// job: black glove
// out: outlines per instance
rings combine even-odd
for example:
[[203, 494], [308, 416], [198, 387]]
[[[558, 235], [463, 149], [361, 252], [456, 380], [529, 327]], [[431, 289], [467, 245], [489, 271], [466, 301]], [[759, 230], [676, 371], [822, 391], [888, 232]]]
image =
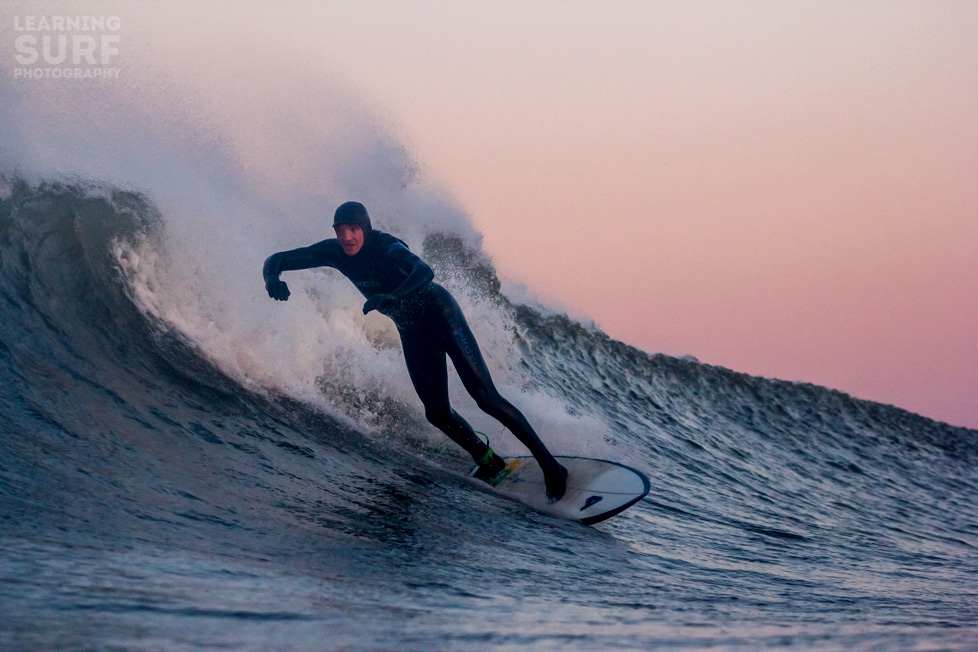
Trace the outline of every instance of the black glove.
[[286, 283], [280, 280], [274, 280], [266, 283], [266, 289], [270, 298], [281, 301], [287, 301], [290, 295], [290, 292]]
[[388, 294], [381, 294], [370, 297], [365, 303], [363, 307], [363, 314], [365, 315], [374, 310], [380, 310], [385, 306], [389, 306], [394, 301], [394, 297]]

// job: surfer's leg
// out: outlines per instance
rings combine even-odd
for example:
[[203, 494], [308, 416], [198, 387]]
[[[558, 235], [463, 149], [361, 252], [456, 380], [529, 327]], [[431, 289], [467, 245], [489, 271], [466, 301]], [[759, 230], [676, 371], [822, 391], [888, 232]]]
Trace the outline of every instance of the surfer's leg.
[[494, 384], [478, 345], [461, 311], [456, 305], [455, 313], [450, 320], [451, 336], [447, 350], [466, 389], [481, 409], [504, 425], [528, 448], [544, 472], [548, 496], [558, 500], [565, 491], [566, 471], [546, 448], [521, 411], [500, 395]]
[[470, 454], [477, 463], [487, 455], [489, 449], [486, 443], [479, 438], [468, 423], [452, 409], [449, 401], [446, 356], [444, 352], [436, 349], [425, 342], [423, 338], [402, 337], [403, 351], [409, 374], [416, 391], [424, 406], [427, 420]]

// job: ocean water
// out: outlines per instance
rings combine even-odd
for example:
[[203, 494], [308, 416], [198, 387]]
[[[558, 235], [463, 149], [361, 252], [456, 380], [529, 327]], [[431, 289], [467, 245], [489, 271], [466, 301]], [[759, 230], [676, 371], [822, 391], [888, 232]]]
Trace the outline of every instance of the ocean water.
[[[469, 462], [426, 423], [403, 368], [393, 329], [378, 316], [362, 317], [354, 291], [326, 270], [290, 275], [294, 300], [280, 305], [264, 297], [259, 268], [274, 238], [305, 237], [288, 231], [248, 248], [246, 232], [226, 232], [204, 205], [196, 208], [197, 223], [135, 188], [55, 177], [27, 180], [7, 170], [0, 187], [0, 650], [218, 650], [978, 650], [978, 434], [824, 388], [752, 377], [696, 361], [640, 352], [560, 313], [507, 300], [489, 263], [463, 231], [414, 228], [408, 238], [462, 301], [504, 393], [521, 406], [555, 452], [611, 458], [646, 471], [654, 484], [646, 500], [595, 528], [558, 521], [502, 498], [466, 476]], [[453, 399], [505, 455], [521, 453], [513, 438], [480, 416], [453, 379]]]

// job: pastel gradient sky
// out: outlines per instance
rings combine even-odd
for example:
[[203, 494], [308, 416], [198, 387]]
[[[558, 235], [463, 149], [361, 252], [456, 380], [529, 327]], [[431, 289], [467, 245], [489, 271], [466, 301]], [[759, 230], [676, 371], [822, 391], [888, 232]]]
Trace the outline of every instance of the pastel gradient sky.
[[368, 3], [322, 10], [322, 21], [334, 28], [307, 47], [386, 110], [402, 129], [427, 174], [451, 188], [485, 235], [485, 245], [503, 276], [524, 285], [541, 298], [593, 319], [610, 335], [651, 352], [694, 355], [702, 361], [757, 375], [816, 383], [959, 425], [978, 427], [978, 10], [976, 2], [830, 1], [530, 2]]
[[560, 0], [366, 0], [359, 2], [279, 2], [133, 3], [118, 5], [125, 24], [121, 49], [164, 45], [189, 68], [218, 67], [217, 49], [237, 48], [243, 53], [237, 74], [255, 65], [274, 66], [272, 55], [259, 59], [254, 52], [287, 52], [304, 66], [320, 68], [359, 94], [405, 142], [428, 181], [444, 187], [472, 217], [500, 274], [511, 286], [523, 285], [542, 302], [595, 321], [607, 334], [650, 352], [684, 355], [746, 373], [823, 385], [961, 426], [978, 425], [978, 2], [942, 0], [642, 0]]
[[978, 2], [743, 1], [707, 2], [543, 2], [375, 3], [331, 15], [342, 27], [316, 46], [328, 64], [366, 92], [399, 123], [426, 171], [452, 189], [485, 235], [485, 244], [501, 273], [544, 299], [593, 319], [610, 335], [651, 352], [694, 355], [702, 361], [757, 375], [817, 383], [960, 425], [978, 427], [978, 37]]

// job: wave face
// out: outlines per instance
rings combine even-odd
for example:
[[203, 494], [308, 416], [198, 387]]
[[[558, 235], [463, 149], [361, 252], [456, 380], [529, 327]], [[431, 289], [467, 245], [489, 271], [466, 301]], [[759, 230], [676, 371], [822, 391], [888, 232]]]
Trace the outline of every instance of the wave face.
[[[973, 649], [978, 636], [978, 434], [819, 387], [761, 379], [685, 359], [645, 354], [560, 315], [509, 302], [485, 258], [458, 237], [429, 233], [423, 253], [477, 319], [480, 338], [502, 383], [557, 452], [609, 457], [650, 472], [654, 487], [647, 500], [595, 529], [559, 522], [507, 502], [464, 477], [467, 461], [426, 424], [404, 378], [384, 384], [400, 355], [387, 327], [368, 320], [326, 321], [334, 333], [315, 373], [290, 388], [277, 371], [261, 374], [255, 361], [162, 300], [161, 278], [187, 278], [165, 265], [167, 216], [139, 192], [91, 184], [35, 183], [7, 176], [0, 199], [0, 538], [2, 544], [0, 649], [8, 650], [125, 648], [137, 650], [436, 649]], [[304, 300], [315, 305], [333, 279], [314, 272]], [[511, 438], [488, 425], [495, 446], [515, 452]], [[207, 323], [220, 332], [219, 305]], [[304, 347], [269, 336], [284, 350]]]

